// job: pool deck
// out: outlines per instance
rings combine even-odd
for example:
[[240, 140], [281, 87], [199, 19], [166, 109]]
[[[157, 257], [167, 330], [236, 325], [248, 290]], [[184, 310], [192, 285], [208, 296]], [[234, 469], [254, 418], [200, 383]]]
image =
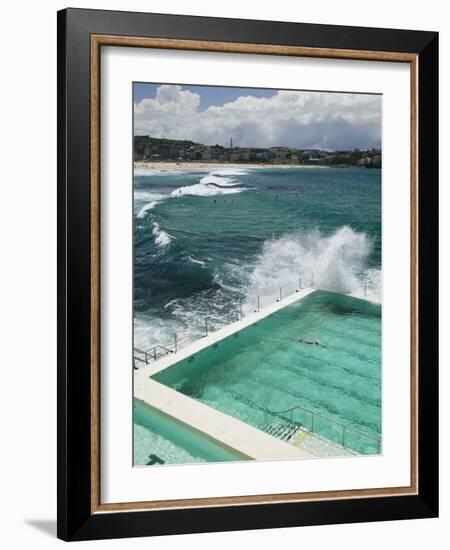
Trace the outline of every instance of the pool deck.
[[214, 332], [210, 332], [207, 336], [198, 339], [180, 349], [176, 353], [172, 353], [137, 369], [135, 373], [144, 373], [147, 377], [152, 376], [183, 360], [207, 347], [224, 339], [266, 317], [301, 299], [318, 290], [315, 288], [305, 288], [287, 296], [280, 301], [275, 302], [263, 308], [258, 312], [249, 313], [241, 320], [232, 323]]
[[295, 447], [265, 433], [243, 422], [214, 409], [180, 393], [146, 376], [141, 368], [140, 371], [135, 371], [134, 386], [134, 397], [143, 402], [181, 424], [200, 433], [216, 443], [240, 455], [245, 459], [264, 460], [295, 460], [314, 457], [314, 455]]

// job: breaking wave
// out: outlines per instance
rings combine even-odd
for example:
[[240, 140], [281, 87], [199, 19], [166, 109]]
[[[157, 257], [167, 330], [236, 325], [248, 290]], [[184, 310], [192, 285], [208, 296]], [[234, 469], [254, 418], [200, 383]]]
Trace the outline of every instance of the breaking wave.
[[222, 169], [215, 170], [210, 174], [212, 175], [223, 176], [238, 176], [245, 175], [251, 172], [253, 170], [250, 168], [226, 168]]
[[137, 218], [142, 218], [144, 217], [146, 212], [149, 210], [153, 209], [158, 203], [159, 201], [156, 200], [149, 203], [148, 203], [141, 208], [137, 215]]
[[153, 225], [152, 233], [155, 239], [155, 244], [162, 248], [164, 248], [169, 245], [174, 237], [168, 234], [166, 231], [162, 230], [157, 222], [154, 222]]
[[238, 193], [246, 190], [246, 188], [241, 186], [232, 176], [237, 175], [241, 175], [246, 172], [243, 170], [220, 170], [222, 171], [212, 172], [201, 178], [199, 183], [193, 185], [181, 187], [175, 190], [171, 194], [172, 197], [179, 197], [184, 195], [201, 196], [211, 196]]
[[[140, 219], [145, 217], [146, 212], [154, 208], [160, 201], [165, 199], [167, 196], [160, 193], [154, 193], [146, 191], [135, 190], [133, 198], [136, 206], [139, 209], [136, 215]], [[140, 209], [138, 203], [145, 203]]]

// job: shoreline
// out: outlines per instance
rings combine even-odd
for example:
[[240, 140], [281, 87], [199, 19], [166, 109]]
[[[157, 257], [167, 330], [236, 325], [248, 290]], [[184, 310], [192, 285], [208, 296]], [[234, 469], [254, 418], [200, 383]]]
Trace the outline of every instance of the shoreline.
[[149, 170], [153, 171], [176, 170], [204, 170], [231, 169], [242, 169], [275, 168], [297, 168], [301, 169], [308, 168], [316, 168], [320, 169], [329, 168], [329, 166], [323, 165], [293, 165], [281, 164], [259, 163], [218, 163], [196, 162], [153, 162], [135, 161], [133, 164], [134, 170]]

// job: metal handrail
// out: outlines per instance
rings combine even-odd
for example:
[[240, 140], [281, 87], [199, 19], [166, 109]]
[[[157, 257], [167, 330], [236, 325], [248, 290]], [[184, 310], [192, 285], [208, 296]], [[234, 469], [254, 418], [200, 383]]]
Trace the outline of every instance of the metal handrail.
[[324, 416], [319, 413], [310, 410], [298, 405], [279, 411], [272, 411], [268, 409], [264, 409], [265, 417], [265, 424], [267, 424], [267, 417], [269, 414], [275, 416], [290, 413], [290, 422], [293, 423], [293, 410], [301, 410], [311, 415], [311, 433], [317, 433], [314, 429], [314, 418], [317, 417], [322, 419], [328, 422], [341, 427], [343, 431], [342, 434], [342, 446], [346, 449], [345, 436], [346, 431], [351, 431], [376, 442], [378, 451], [380, 451], [381, 439], [365, 433], [343, 423]]
[[[176, 332], [174, 335], [174, 345], [170, 346], [165, 346], [158, 344], [146, 350], [142, 350], [135, 347], [134, 350], [138, 353], [144, 356], [144, 360], [134, 354], [134, 358], [147, 364], [151, 360], [155, 361], [169, 353], [176, 353], [185, 344], [191, 343], [194, 340], [190, 338], [178, 339]], [[291, 295], [290, 293], [283, 296], [283, 287], [278, 287], [278, 289], [264, 295], [263, 297], [268, 297], [277, 291], [278, 298], [275, 299], [275, 302], [279, 302], [283, 299]], [[242, 321], [244, 319], [245, 315], [243, 311], [243, 298], [234, 301], [239, 305], [239, 320]], [[205, 318], [205, 333], [198, 338], [208, 336], [212, 331], [208, 318]], [[261, 296], [257, 295], [257, 310], [254, 312], [259, 312], [262, 308], [260, 306]], [[299, 292], [302, 288], [302, 279], [299, 277], [299, 286], [292, 294]], [[157, 353], [158, 348], [164, 349], [166, 353]]]
[[[254, 313], [258, 313], [266, 307], [261, 304], [263, 298], [272, 298], [276, 304], [305, 288], [302, 284], [302, 277], [298, 277], [298, 285], [286, 286], [280, 286], [262, 295], [256, 295], [256, 304], [253, 302], [247, 302], [248, 306], [253, 309]], [[147, 350], [141, 350], [134, 348], [138, 353], [144, 356], [144, 361], [147, 365], [149, 360], [156, 360], [170, 353], [175, 353], [186, 344], [193, 342], [197, 338], [192, 338], [178, 339], [176, 332], [174, 335], [174, 345], [168, 346], [163, 346], [158, 344]], [[246, 315], [243, 310], [243, 297], [234, 300], [238, 307], [238, 317], [241, 322]], [[208, 336], [213, 330], [207, 317], [205, 317], [205, 332], [198, 338]], [[314, 273], [310, 272], [310, 287], [314, 287]], [[166, 353], [157, 353], [158, 348], [164, 349]], [[365, 280], [364, 295], [366, 295], [367, 289], [367, 284]], [[135, 356], [137, 360], [142, 361], [142, 359]], [[289, 292], [291, 287], [293, 291]]]

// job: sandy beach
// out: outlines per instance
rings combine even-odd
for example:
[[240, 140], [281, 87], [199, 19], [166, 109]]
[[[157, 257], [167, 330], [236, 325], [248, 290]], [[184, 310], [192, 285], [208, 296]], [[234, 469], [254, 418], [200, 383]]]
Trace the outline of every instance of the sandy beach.
[[206, 170], [229, 169], [240, 169], [273, 168], [328, 168], [327, 166], [319, 165], [293, 165], [281, 164], [259, 163], [219, 163], [197, 162], [145, 162], [139, 161], [134, 163], [134, 169], [143, 170], [161, 171], [166, 170]]

